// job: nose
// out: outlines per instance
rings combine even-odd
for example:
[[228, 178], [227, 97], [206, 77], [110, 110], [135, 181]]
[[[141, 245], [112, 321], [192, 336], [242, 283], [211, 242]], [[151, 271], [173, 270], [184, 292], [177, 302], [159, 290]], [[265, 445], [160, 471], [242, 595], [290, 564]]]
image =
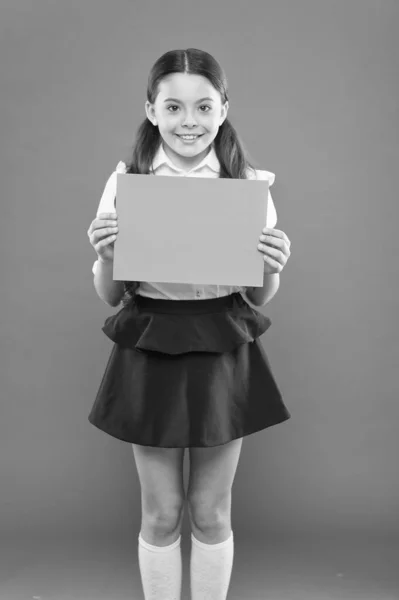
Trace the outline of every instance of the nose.
[[196, 127], [196, 122], [194, 118], [187, 116], [183, 121], [183, 126], [187, 126], [192, 128]]

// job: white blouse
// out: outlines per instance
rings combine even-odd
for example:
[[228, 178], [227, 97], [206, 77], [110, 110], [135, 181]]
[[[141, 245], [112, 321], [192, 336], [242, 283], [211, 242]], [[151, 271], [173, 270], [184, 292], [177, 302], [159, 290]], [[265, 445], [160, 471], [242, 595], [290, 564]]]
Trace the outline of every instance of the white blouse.
[[[176, 300], [185, 299], [207, 299], [225, 296], [237, 292], [244, 294], [247, 288], [242, 286], [208, 285], [173, 283], [141, 282], [136, 293], [142, 296], [151, 298]], [[183, 170], [175, 165], [166, 154], [162, 142], [154, 158], [151, 171], [156, 175], [219, 178], [220, 166], [213, 144], [208, 154], [199, 165], [188, 171]], [[126, 173], [126, 164], [120, 161], [106, 183], [99, 205], [96, 216], [102, 213], [117, 212], [115, 207], [117, 173]], [[277, 216], [274, 204], [269, 190], [268, 199], [268, 206], [266, 227], [274, 228], [277, 221]], [[249, 168], [248, 173], [248, 179], [269, 180], [269, 189], [275, 180], [275, 174], [264, 170], [256, 170], [256, 176]], [[92, 270], [95, 274], [98, 260], [93, 263]]]

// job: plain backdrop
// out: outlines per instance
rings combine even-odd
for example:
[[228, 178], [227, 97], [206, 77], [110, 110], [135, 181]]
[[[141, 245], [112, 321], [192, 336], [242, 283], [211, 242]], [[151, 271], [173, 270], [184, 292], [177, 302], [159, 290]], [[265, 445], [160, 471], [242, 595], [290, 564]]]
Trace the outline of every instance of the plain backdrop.
[[140, 524], [140, 490], [131, 446], [95, 429], [87, 419], [113, 344], [100, 330], [106, 317], [115, 312], [96, 296], [91, 269], [96, 256], [86, 236], [106, 181], [118, 162], [128, 157], [135, 132], [143, 118], [148, 72], [157, 58], [170, 49], [194, 47], [208, 51], [224, 66], [229, 82], [230, 118], [259, 168], [277, 173], [272, 192], [278, 216], [277, 227], [290, 237], [292, 254], [281, 276], [281, 287], [271, 303], [259, 309], [270, 317], [273, 325], [262, 340], [291, 416], [289, 421], [245, 438], [233, 491], [233, 529], [246, 535], [348, 532], [381, 535], [399, 533], [399, 414], [398, 223], [399, 108], [398, 57], [399, 3], [395, 0], [283, 0], [239, 2], [149, 2], [90, 0], [70, 2], [3, 0], [0, 6], [1, 153], [0, 157], [1, 211], [0, 227], [1, 271], [0, 536], [138, 535]]

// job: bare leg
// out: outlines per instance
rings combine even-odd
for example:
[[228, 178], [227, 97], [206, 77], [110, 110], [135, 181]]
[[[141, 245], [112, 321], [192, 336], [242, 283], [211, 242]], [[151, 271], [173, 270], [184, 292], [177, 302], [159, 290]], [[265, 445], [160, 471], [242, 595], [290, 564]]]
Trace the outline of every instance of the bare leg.
[[133, 444], [133, 450], [141, 486], [142, 514], [141, 528], [138, 547], [140, 571], [145, 600], [180, 600], [182, 581], [182, 563], [180, 541], [181, 524], [184, 512], [184, 496], [183, 471], [184, 449], [146, 447]]
[[188, 491], [188, 507], [192, 530], [192, 547], [190, 567], [192, 600], [199, 600], [205, 597], [210, 600], [225, 600], [230, 582], [233, 563], [234, 549], [234, 542], [231, 524], [231, 491], [240, 455], [242, 444], [242, 438], [221, 446], [210, 448], [190, 448], [190, 481]]

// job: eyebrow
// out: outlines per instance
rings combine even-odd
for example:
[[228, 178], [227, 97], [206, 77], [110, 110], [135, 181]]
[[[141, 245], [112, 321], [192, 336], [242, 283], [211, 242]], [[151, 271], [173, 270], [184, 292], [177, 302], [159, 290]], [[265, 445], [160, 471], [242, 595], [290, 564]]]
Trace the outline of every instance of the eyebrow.
[[[214, 99], [213, 99], [209, 97], [205, 97], [197, 101], [197, 103], [199, 103], [205, 101], [209, 101], [214, 102]], [[164, 100], [164, 102], [173, 101], [179, 103], [181, 103], [181, 101], [175, 98], [168, 98]]]

